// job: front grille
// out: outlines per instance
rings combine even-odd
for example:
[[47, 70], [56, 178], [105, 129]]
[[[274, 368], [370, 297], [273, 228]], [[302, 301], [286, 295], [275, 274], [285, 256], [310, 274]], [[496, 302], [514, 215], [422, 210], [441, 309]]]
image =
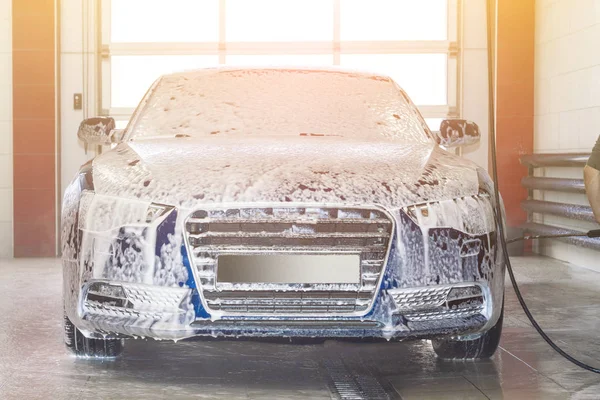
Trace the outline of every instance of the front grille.
[[[237, 208], [196, 210], [185, 222], [186, 239], [190, 249], [197, 279], [207, 307], [211, 311], [229, 315], [327, 315], [363, 313], [370, 308], [384, 267], [393, 230], [393, 221], [384, 211], [374, 208], [301, 207], [275, 207], [271, 208]], [[351, 254], [360, 256], [360, 284], [272, 284], [248, 283], [217, 283], [218, 257], [224, 255], [250, 255], [254, 254], [345, 255]]]

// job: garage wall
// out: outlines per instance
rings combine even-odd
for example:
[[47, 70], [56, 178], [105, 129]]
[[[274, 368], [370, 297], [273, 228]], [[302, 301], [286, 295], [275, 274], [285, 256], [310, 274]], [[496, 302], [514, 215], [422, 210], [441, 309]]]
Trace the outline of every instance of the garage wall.
[[462, 77], [461, 81], [462, 87], [461, 113], [463, 118], [474, 121], [480, 126], [482, 137], [480, 143], [463, 149], [463, 156], [475, 162], [484, 168], [488, 169], [488, 147], [489, 143], [488, 110], [488, 84], [487, 51], [486, 8], [486, 0], [463, 0], [461, 3], [463, 19], [462, 30]]
[[535, 0], [502, 0], [497, 3], [496, 16], [497, 28], [496, 69], [496, 139], [498, 178], [498, 186], [503, 198], [506, 210], [506, 221], [509, 228], [518, 227], [527, 221], [527, 215], [521, 208], [521, 202], [527, 199], [529, 193], [521, 185], [521, 180], [528, 174], [528, 169], [520, 164], [519, 160], [522, 155], [531, 153], [533, 149], [534, 103], [534, 64], [535, 32], [534, 33], [535, 7]]
[[[600, 0], [536, 0], [535, 76], [534, 150], [539, 153], [590, 152], [600, 132]], [[553, 241], [550, 241], [539, 247], [541, 253], [582, 266], [599, 269], [597, 252]], [[587, 205], [587, 199], [582, 195], [546, 192], [535, 196], [549, 201], [566, 202]], [[592, 225], [561, 218], [549, 216], [543, 217], [537, 216], [537, 220], [552, 225], [582, 229], [591, 228]], [[582, 171], [578, 168], [547, 168], [539, 173], [546, 176], [573, 178], [582, 178]]]
[[[96, 39], [94, 34], [96, 1], [86, 0], [60, 0], [61, 21], [60, 32], [60, 59], [61, 99], [60, 108], [61, 130], [60, 135], [62, 156], [61, 161], [61, 170], [58, 189], [61, 195], [77, 173], [80, 166], [96, 155], [94, 149], [85, 149], [83, 143], [78, 140], [77, 133], [79, 125], [83, 119], [97, 115], [95, 102], [91, 101], [94, 97], [96, 80], [95, 72], [96, 60]], [[76, 93], [87, 93], [83, 97], [83, 105], [81, 110], [75, 109], [72, 96]], [[84, 24], [89, 27], [86, 31], [87, 37], [83, 37], [84, 33], [83, 28]]]
[[12, 219], [13, 213], [12, 201], [13, 197], [13, 180], [12, 133], [12, 2], [4, 0], [0, 2], [0, 258], [11, 257], [13, 253], [13, 223]]
[[55, 257], [57, 248], [57, 207], [56, 182], [58, 146], [56, 144], [56, 57], [56, 0], [12, 0], [12, 22], [13, 102], [12, 106], [13, 122], [13, 177], [14, 191], [13, 195], [14, 257]]

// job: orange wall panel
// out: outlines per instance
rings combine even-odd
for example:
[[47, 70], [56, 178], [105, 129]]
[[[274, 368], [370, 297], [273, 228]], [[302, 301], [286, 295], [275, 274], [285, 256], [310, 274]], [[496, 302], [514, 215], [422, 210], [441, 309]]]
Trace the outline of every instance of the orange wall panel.
[[29, 154], [50, 154], [54, 153], [56, 145], [54, 131], [56, 122], [54, 118], [38, 118], [34, 119], [23, 119], [15, 120], [13, 124], [15, 130], [22, 134], [13, 137], [13, 147], [21, 149]]
[[13, 63], [19, 67], [13, 71], [13, 84], [18, 85], [54, 85], [55, 81], [54, 68], [39, 68], [38, 65], [53, 65], [55, 58], [55, 50], [14, 50], [13, 53]]
[[[53, 8], [45, 13], [39, 9], [33, 9], [29, 12], [23, 11], [18, 14], [13, 7], [13, 50], [54, 50], [54, 18], [50, 19], [49, 16], [54, 16]], [[27, 2], [27, 0], [14, 0], [13, 3]]]
[[54, 0], [13, 0], [12, 33], [13, 45], [13, 140], [14, 224], [14, 257], [44, 257], [56, 255], [56, 96], [55, 75], [56, 71], [55, 10]]
[[[53, 84], [49, 85], [25, 85], [13, 84], [13, 116], [15, 120], [20, 119], [55, 119], [55, 87]], [[27, 149], [16, 149], [16, 152], [27, 152]], [[51, 134], [55, 136], [54, 129]], [[14, 135], [16, 135], [21, 132], [15, 132]], [[14, 61], [12, 66], [15, 66]]]
[[[17, 197], [22, 198], [21, 202], [15, 204], [14, 207], [15, 218], [19, 220], [20, 223], [33, 224], [48, 223], [50, 226], [55, 217], [55, 212], [54, 195], [53, 191], [44, 189], [13, 189], [17, 192]], [[34, 214], [29, 210], [37, 210]]]
[[520, 186], [521, 179], [527, 175], [528, 170], [518, 162], [521, 155], [533, 153], [534, 101], [534, 45], [535, 23], [535, 0], [498, 0], [497, 9], [497, 77], [496, 107], [497, 135], [496, 141], [499, 176], [499, 188], [505, 202], [508, 225], [514, 227], [526, 222], [527, 214], [521, 209], [520, 203], [528, 197], [528, 191]]

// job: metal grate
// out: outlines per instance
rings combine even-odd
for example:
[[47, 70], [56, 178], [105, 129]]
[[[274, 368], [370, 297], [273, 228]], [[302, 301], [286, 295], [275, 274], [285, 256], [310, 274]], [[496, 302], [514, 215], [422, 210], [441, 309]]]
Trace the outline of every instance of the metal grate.
[[[102, 314], [110, 316], [132, 317], [143, 316], [150, 318], [159, 319], [165, 314], [182, 313], [182, 303], [189, 294], [189, 289], [174, 287], [161, 287], [143, 284], [123, 283], [114, 284], [103, 281], [92, 281], [85, 295], [84, 307], [90, 314]], [[113, 292], [106, 292], [109, 287]], [[103, 290], [99, 286], [104, 286]]]
[[284, 313], [327, 313], [325, 314], [361, 311], [366, 311], [371, 301], [372, 293], [324, 291], [285, 292], [265, 291], [254, 291], [250, 294], [245, 291], [224, 291], [216, 292], [204, 291], [205, 298], [211, 309], [232, 312], [259, 313], [272, 313], [277, 314]]
[[465, 284], [447, 285], [416, 288], [391, 289], [387, 291], [393, 298], [396, 305], [396, 312], [401, 313], [408, 321], [430, 321], [451, 318], [463, 318], [475, 315], [480, 314], [484, 311], [485, 298], [484, 291], [479, 283], [463, 283]]
[[[325, 314], [329, 315], [359, 313], [367, 311], [372, 303], [385, 263], [393, 230], [393, 221], [384, 211], [374, 208], [300, 207], [275, 207], [271, 208], [241, 208], [197, 210], [185, 222], [187, 240], [201, 290], [208, 309], [232, 315], [294, 315]], [[321, 254], [354, 254], [360, 256], [360, 284], [272, 284], [248, 283], [217, 283], [218, 256], [223, 255], [246, 255], [250, 254], [296, 254], [300, 255]]]
[[368, 360], [360, 359], [361, 360], [350, 359], [348, 364], [343, 359], [331, 357], [323, 361], [323, 365], [325, 374], [328, 378], [332, 398], [343, 400], [361, 400], [365, 399], [376, 400], [387, 400], [400, 398], [398, 394], [394, 389], [387, 379], [376, 372], [378, 368]]
[[432, 287], [413, 289], [402, 289], [397, 291], [391, 290], [389, 291], [392, 295], [399, 311], [411, 310], [428, 309], [438, 307], [444, 304], [451, 289], [451, 287], [445, 287]]
[[410, 321], [425, 321], [438, 320], [450, 318], [464, 318], [480, 314], [483, 312], [483, 305], [479, 305], [465, 308], [448, 309], [432, 311], [427, 311], [405, 314], [404, 315], [405, 318]]

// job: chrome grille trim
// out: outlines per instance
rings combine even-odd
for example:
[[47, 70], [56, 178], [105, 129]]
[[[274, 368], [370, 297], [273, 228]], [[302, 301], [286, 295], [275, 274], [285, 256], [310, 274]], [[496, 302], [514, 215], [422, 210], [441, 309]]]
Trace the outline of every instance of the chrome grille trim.
[[295, 313], [326, 313], [366, 311], [370, 303], [372, 297], [370, 293], [352, 292], [317, 291], [299, 291], [287, 292], [265, 291], [255, 291], [250, 298], [245, 292], [231, 291], [222, 291], [220, 292], [205, 292], [205, 299], [211, 309], [232, 312], [261, 312], [278, 314], [290, 312]]
[[[315, 315], [342, 316], [366, 314], [372, 306], [386, 263], [394, 229], [394, 220], [388, 213], [378, 208], [324, 207], [255, 207], [195, 210], [185, 221], [186, 241], [204, 306], [209, 313], [217, 313], [226, 316], [260, 315], [299, 316]], [[218, 257], [222, 255], [248, 255], [253, 254], [356, 254], [360, 256], [360, 284], [248, 284], [216, 283]]]
[[[108, 316], [133, 318], [141, 317], [160, 320], [167, 316], [179, 315], [186, 313], [181, 304], [190, 293], [190, 289], [175, 287], [162, 287], [151, 285], [122, 282], [114, 283], [104, 280], [91, 280], [84, 291], [83, 308], [86, 313], [91, 315], [98, 314]], [[93, 290], [96, 284], [101, 284], [122, 290], [121, 295], [117, 296]], [[122, 305], [107, 304], [106, 300], [119, 299], [123, 300]]]
[[[382, 323], [375, 321], [329, 320], [315, 319], [305, 320], [293, 319], [295, 320], [283, 319], [280, 320], [271, 318], [267, 320], [244, 320], [242, 324], [246, 326], [265, 327], [272, 327], [279, 328], [283, 325], [287, 327], [301, 328], [322, 329], [340, 328], [345, 329], [364, 329], [382, 327]], [[220, 319], [209, 323], [213, 326], [229, 326], [234, 323], [239, 321], [235, 319]], [[195, 321], [190, 326], [194, 326], [207, 327], [207, 321]]]
[[388, 289], [387, 293], [392, 296], [396, 306], [395, 313], [401, 314], [407, 321], [428, 321], [452, 318], [462, 318], [484, 313], [489, 294], [489, 290], [480, 283], [476, 282], [465, 282], [456, 284], [429, 286], [430, 287], [407, 288]]
[[412, 321], [425, 321], [438, 320], [450, 318], [463, 318], [468, 317], [479, 314], [483, 313], [483, 306], [477, 306], [471, 307], [458, 309], [454, 309], [435, 311], [429, 311], [406, 314], [403, 315], [407, 320]]
[[392, 290], [389, 291], [392, 295], [399, 311], [403, 311], [407, 310], [412, 311], [425, 308], [426, 309], [443, 305], [452, 287], [448, 286], [436, 287], [432, 287], [409, 289], [405, 289], [396, 291]]

